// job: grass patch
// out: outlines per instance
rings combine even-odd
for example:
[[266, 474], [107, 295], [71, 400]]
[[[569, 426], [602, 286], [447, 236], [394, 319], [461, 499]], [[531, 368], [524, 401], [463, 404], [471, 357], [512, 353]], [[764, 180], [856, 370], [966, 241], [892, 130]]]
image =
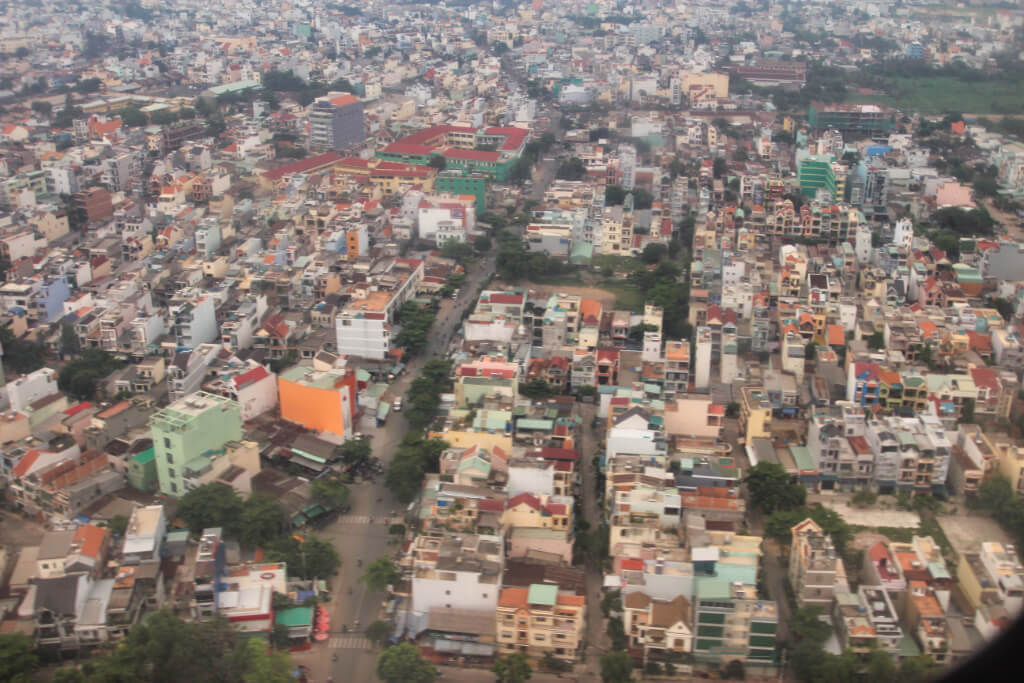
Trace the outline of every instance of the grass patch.
[[591, 267], [599, 272], [606, 267], [610, 267], [615, 272], [632, 272], [643, 265], [640, 260], [632, 256], [609, 254], [599, 254], [593, 256], [591, 260]]
[[531, 278], [530, 282], [538, 284], [556, 286], [583, 286], [584, 282], [578, 273], [570, 273], [566, 274], [556, 275], [538, 278]]
[[1009, 114], [1024, 110], [1024, 93], [1017, 84], [1002, 80], [986, 81], [967, 81], [948, 76], [934, 76], [919, 78], [896, 77], [887, 80], [891, 85], [888, 95], [852, 95], [848, 100], [855, 103], [871, 103], [895, 107], [906, 112], [919, 112], [925, 114], [942, 114], [952, 112], [962, 112], [976, 114]]
[[907, 543], [911, 542], [913, 536], [919, 533], [918, 529], [903, 527], [879, 527], [874, 530], [880, 534], [886, 536], [890, 541], [897, 542]]
[[644, 294], [634, 285], [626, 282], [618, 281], [606, 281], [596, 286], [599, 288], [615, 295], [615, 310], [627, 310], [642, 314], [645, 299]]

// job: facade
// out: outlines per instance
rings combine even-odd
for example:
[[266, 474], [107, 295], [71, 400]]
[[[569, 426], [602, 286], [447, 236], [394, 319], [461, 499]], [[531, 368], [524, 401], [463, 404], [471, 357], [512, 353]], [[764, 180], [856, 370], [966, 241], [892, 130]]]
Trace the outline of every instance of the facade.
[[324, 372], [304, 366], [293, 366], [282, 373], [278, 379], [278, 392], [282, 418], [301, 425], [316, 432], [327, 432], [339, 437], [350, 438], [354, 432], [356, 401], [356, 380], [354, 371], [343, 369], [336, 369]]
[[684, 595], [679, 595], [670, 600], [656, 599], [641, 591], [627, 593], [623, 598], [623, 624], [631, 650], [642, 650], [644, 662], [670, 660], [674, 657], [691, 653], [693, 645], [692, 614], [691, 604]]
[[833, 591], [836, 581], [837, 569], [841, 561], [836, 552], [831, 540], [814, 521], [808, 518], [791, 529], [792, 536], [789, 569], [789, 577], [799, 606], [819, 605], [827, 610], [833, 601]]
[[873, 138], [879, 136], [887, 136], [894, 126], [892, 110], [873, 105], [828, 104], [815, 102], [810, 105], [808, 112], [808, 119], [811, 127], [820, 131], [833, 128], [839, 131], [845, 138], [869, 136]]
[[752, 665], [756, 664], [773, 665], [775, 658], [776, 633], [778, 621], [776, 604], [771, 601], [759, 600], [753, 587], [741, 584], [737, 586], [722, 578], [700, 578], [696, 583], [695, 610], [696, 634], [694, 642], [694, 654], [697, 661], [725, 665], [734, 660]]
[[585, 596], [565, 594], [554, 584], [532, 584], [528, 588], [508, 587], [502, 589], [496, 612], [497, 617], [496, 630], [497, 638], [502, 654], [523, 653], [530, 657], [539, 659], [549, 654], [559, 659], [570, 662], [575, 661], [583, 634], [585, 607]]
[[184, 398], [157, 412], [150, 419], [160, 493], [178, 498], [193, 487], [189, 473], [202, 471], [207, 464], [211, 453], [223, 449], [228, 442], [241, 440], [242, 436], [240, 410], [236, 401], [204, 392], [200, 392]]
[[310, 146], [313, 151], [319, 153], [332, 151], [336, 152], [344, 150], [360, 143], [365, 139], [364, 110], [363, 104], [356, 96], [340, 93], [331, 93], [327, 96], [314, 101], [309, 114], [310, 138]]

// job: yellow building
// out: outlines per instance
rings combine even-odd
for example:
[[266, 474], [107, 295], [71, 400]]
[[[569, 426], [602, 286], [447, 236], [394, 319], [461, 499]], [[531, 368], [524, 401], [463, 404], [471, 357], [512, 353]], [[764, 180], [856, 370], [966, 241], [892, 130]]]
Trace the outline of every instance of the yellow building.
[[517, 587], [504, 588], [501, 592], [496, 617], [497, 635], [501, 653], [506, 654], [518, 652], [538, 659], [549, 653], [556, 658], [574, 662], [583, 632], [585, 604], [585, 596], [562, 594], [556, 584], [532, 584], [529, 588]]
[[753, 438], [770, 438], [771, 434], [770, 430], [772, 409], [767, 396], [762, 389], [755, 387], [744, 387], [741, 394], [739, 428], [747, 443]]

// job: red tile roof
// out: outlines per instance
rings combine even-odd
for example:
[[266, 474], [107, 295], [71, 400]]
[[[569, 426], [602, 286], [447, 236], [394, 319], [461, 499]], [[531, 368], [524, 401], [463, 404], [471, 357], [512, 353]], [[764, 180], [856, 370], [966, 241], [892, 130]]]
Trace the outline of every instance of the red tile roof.
[[333, 152], [328, 152], [323, 154], [298, 161], [264, 173], [262, 177], [272, 180], [277, 180], [292, 174], [301, 173], [331, 165], [342, 160], [341, 156]]

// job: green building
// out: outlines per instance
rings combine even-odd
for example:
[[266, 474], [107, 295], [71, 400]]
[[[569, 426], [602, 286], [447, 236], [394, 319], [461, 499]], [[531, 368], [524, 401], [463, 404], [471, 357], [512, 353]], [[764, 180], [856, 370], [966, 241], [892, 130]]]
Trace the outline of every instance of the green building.
[[893, 110], [870, 104], [827, 104], [820, 102], [812, 102], [808, 110], [808, 120], [811, 127], [819, 131], [829, 128], [837, 129], [846, 137], [858, 138], [863, 137], [879, 138], [886, 137], [894, 128], [894, 114]]
[[504, 155], [500, 152], [494, 151], [454, 149], [450, 148], [443, 153], [446, 163], [446, 169], [459, 171], [464, 175], [480, 174], [489, 179], [501, 183], [505, 183], [512, 168], [518, 160], [518, 156]]
[[475, 199], [475, 206], [478, 217], [486, 210], [486, 177], [481, 174], [462, 175], [460, 171], [455, 170], [451, 171], [446, 170], [438, 175], [435, 179], [435, 192], [440, 193], [448, 193], [456, 195], [473, 195]]
[[801, 160], [798, 170], [798, 179], [802, 195], [813, 199], [817, 194], [818, 190], [823, 188], [830, 192], [833, 198], [837, 198], [837, 191], [836, 178], [832, 166], [832, 157], [828, 155], [808, 155]]
[[242, 423], [239, 404], [231, 399], [203, 392], [198, 392], [176, 402], [154, 414], [150, 419], [154, 445], [156, 467], [160, 493], [176, 497], [181, 496], [193, 487], [187, 472], [198, 472], [210, 453], [222, 450], [228, 441], [239, 441], [242, 436]]
[[155, 459], [155, 448], [149, 448], [131, 457], [128, 464], [127, 478], [131, 486], [141, 491], [152, 491], [156, 490], [158, 483], [157, 469]]
[[697, 661], [724, 665], [733, 660], [739, 660], [751, 664], [772, 665], [775, 659], [777, 620], [777, 608], [773, 601], [758, 600], [754, 586], [717, 577], [698, 577], [696, 581], [695, 602], [695, 627], [694, 655]]

